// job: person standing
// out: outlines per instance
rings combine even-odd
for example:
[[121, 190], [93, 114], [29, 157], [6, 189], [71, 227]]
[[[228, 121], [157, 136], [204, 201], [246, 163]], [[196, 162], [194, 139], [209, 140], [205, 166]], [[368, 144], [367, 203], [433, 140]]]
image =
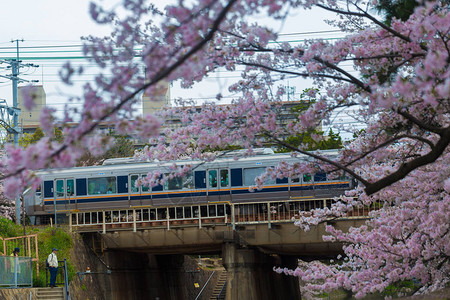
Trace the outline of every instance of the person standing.
[[53, 248], [47, 259], [47, 261], [50, 273], [50, 287], [55, 287], [56, 278], [57, 274], [58, 266], [58, 261], [56, 253], [57, 253], [58, 249], [54, 248]]
[[19, 257], [20, 248], [16, 247], [13, 252], [10, 256], [13, 257], [10, 262], [10, 269], [12, 277], [12, 282], [14, 282], [14, 286], [17, 286], [18, 278], [19, 272], [20, 274]]

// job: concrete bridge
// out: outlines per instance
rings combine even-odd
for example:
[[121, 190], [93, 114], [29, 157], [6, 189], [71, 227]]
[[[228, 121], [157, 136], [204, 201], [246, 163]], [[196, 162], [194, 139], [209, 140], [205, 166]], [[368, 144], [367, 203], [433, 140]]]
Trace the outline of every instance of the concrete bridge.
[[[73, 231], [81, 232], [95, 251], [102, 255], [109, 268], [123, 268], [125, 260], [128, 266], [146, 265], [158, 278], [136, 273], [127, 273], [128, 278], [111, 276], [112, 299], [141, 299], [128, 293], [130, 289], [146, 295], [147, 299], [185, 299], [183, 278], [180, 276], [183, 254], [219, 254], [227, 272], [226, 299], [300, 299], [298, 279], [277, 274], [271, 270], [276, 265], [295, 269], [298, 257], [305, 260], [333, 257], [342, 252], [342, 244], [322, 241], [326, 224], [321, 224], [307, 232], [302, 230], [293, 224], [299, 210], [308, 210], [331, 205], [331, 199], [291, 199], [286, 201], [251, 203], [214, 203], [169, 207], [137, 207], [70, 213], [70, 225]], [[369, 208], [362, 208], [348, 217], [329, 221], [342, 230], [362, 225], [367, 217]], [[133, 282], [133, 287], [123, 285], [124, 282]], [[137, 287], [134, 282], [142, 282], [143, 286]], [[171, 271], [162, 275], [163, 270]], [[142, 281], [143, 276], [148, 280]]]

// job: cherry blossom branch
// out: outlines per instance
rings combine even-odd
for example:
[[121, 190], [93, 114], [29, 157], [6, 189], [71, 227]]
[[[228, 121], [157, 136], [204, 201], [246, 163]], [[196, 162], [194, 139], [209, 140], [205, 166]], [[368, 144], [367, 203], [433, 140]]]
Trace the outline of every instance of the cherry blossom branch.
[[266, 135], [281, 145], [293, 151], [298, 152], [324, 162], [326, 163], [334, 166], [349, 173], [351, 175], [356, 179], [365, 185], [369, 184], [366, 180], [357, 174], [352, 170], [340, 164], [325, 157], [306, 151], [302, 150], [287, 143], [277, 138], [270, 133], [269, 132], [265, 132], [265, 136]]
[[406, 119], [417, 125], [419, 127], [437, 134], [440, 135], [444, 134], [446, 130], [445, 128], [438, 127], [432, 126], [421, 121], [415, 117], [404, 110], [399, 109], [398, 108], [396, 112], [402, 116]]
[[[404, 138], [408, 138], [418, 140], [429, 145], [431, 149], [435, 145], [429, 140], [419, 136], [414, 135], [402, 134], [404, 135], [397, 136], [390, 139], [372, 148], [368, 151], [365, 152], [361, 155], [347, 163], [344, 165], [347, 167], [364, 158], [375, 151], [385, 147], [396, 142], [397, 141]], [[336, 171], [338, 170], [332, 170], [333, 171], [331, 172]]]
[[[345, 11], [325, 6], [321, 4], [316, 4], [317, 6], [329, 11], [334, 12], [338, 14], [349, 15], [363, 17], [367, 18], [385, 30], [391, 33], [395, 36], [407, 42], [412, 42], [410, 38], [392, 29], [392, 28], [381, 22], [365, 11], [360, 8], [356, 5], [355, 5], [358, 9], [362, 11], [362, 13], [353, 12], [349, 11]], [[422, 50], [427, 51], [427, 47], [421, 44], [420, 46]]]
[[[99, 119], [91, 123], [87, 129], [80, 133], [78, 138], [83, 137], [92, 132], [100, 123], [104, 121], [110, 116], [119, 111], [126, 103], [132, 99], [142, 91], [152, 86], [169, 75], [211, 40], [218, 29], [221, 23], [234, 4], [238, 0], [231, 0], [222, 10], [218, 15], [218, 16], [213, 23], [209, 31], [202, 40], [201, 40], [179, 59], [170, 66], [166, 68], [156, 75], [152, 80], [138, 88], [133, 92], [124, 98], [116, 105]], [[55, 151], [49, 155], [49, 158], [56, 157], [68, 148], [69, 144], [63, 144]], [[17, 175], [26, 170], [26, 167], [21, 167], [14, 172], [4, 175], [5, 174], [0, 175], [0, 180]]]
[[305, 73], [301, 73], [292, 71], [276, 69], [275, 68], [260, 64], [254, 63], [250, 63], [241, 61], [240, 64], [247, 66], [251, 66], [258, 67], [275, 72], [283, 74], [296, 75], [296, 76], [309, 77], [323, 77], [341, 81], [345, 81], [350, 83], [354, 83], [355, 82], [350, 79], [348, 79], [343, 77], [335, 76], [327, 74], [323, 74]]
[[377, 181], [366, 185], [365, 191], [367, 195], [371, 195], [392, 184], [402, 179], [412, 171], [422, 166], [426, 165], [435, 161], [439, 158], [446, 149], [450, 142], [450, 126], [442, 130], [444, 131], [441, 136], [441, 137], [434, 147], [432, 147], [430, 152], [425, 155], [419, 157], [409, 162], [402, 164], [397, 171], [388, 175]]

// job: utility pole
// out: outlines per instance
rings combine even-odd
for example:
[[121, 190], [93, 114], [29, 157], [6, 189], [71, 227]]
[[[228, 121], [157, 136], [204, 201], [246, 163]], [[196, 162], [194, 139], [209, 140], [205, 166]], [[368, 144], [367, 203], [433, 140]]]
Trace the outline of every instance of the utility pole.
[[[18, 85], [19, 65], [20, 63], [19, 58], [19, 41], [23, 42], [23, 38], [22, 40], [15, 39], [10, 42], [16, 42], [17, 59], [11, 61], [12, 73], [11, 79], [12, 81], [13, 105], [13, 109], [18, 109]], [[20, 114], [15, 113], [13, 117], [13, 128], [16, 129], [14, 133], [14, 144], [17, 148], [19, 144], [18, 142], [19, 140], [19, 133], [21, 132], [21, 128], [18, 128], [18, 115]], [[20, 198], [18, 198], [19, 203], [16, 202], [16, 220], [21, 218], [17, 218], [17, 216], [20, 216]]]
[[287, 97], [287, 101], [291, 101], [291, 97], [293, 101], [294, 100], [295, 90], [296, 90], [295, 87], [290, 87], [288, 82], [288, 85], [284, 87]]
[[[13, 103], [13, 107], [16, 111], [18, 108], [18, 85], [19, 65], [20, 61], [19, 60], [19, 39], [15, 39], [16, 47], [17, 59], [11, 62], [12, 72], [12, 79], [11, 77], [12, 83]], [[14, 138], [14, 146], [17, 147], [19, 146], [19, 133], [21, 133], [22, 129], [18, 127], [18, 116], [20, 112], [14, 114], [13, 118]], [[17, 196], [15, 205], [16, 207], [16, 224], [20, 225], [21, 197]], [[13, 43], [15, 40], [10, 41]], [[23, 38], [21, 41], [23, 42]]]
[[[20, 114], [20, 110], [18, 106], [18, 82], [28, 82], [30, 81], [19, 78], [20, 72], [20, 68], [25, 66], [30, 67], [38, 67], [37, 65], [31, 64], [22, 64], [19, 58], [19, 42], [25, 41], [17, 39], [10, 42], [16, 43], [16, 59], [9, 59], [1, 61], [0, 63], [4, 63], [9, 64], [8, 68], [11, 67], [11, 75], [0, 75], [2, 77], [8, 79], [12, 81], [13, 106], [9, 113], [13, 116], [13, 124], [12, 128], [14, 144], [15, 148], [19, 146], [19, 135], [22, 131], [19, 125], [18, 118]], [[21, 199], [18, 195], [15, 202], [16, 210], [16, 224], [20, 224]], [[32, 82], [37, 82], [37, 80], [33, 80]]]

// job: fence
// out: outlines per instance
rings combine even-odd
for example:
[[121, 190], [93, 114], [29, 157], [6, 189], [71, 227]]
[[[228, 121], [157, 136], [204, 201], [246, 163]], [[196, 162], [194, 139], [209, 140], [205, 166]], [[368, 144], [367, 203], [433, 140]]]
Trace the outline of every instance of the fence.
[[35, 264], [37, 273], [37, 278], [39, 278], [39, 261], [38, 250], [37, 233], [32, 235], [27, 235], [23, 236], [15, 237], [4, 238], [0, 237], [0, 255], [6, 255], [6, 256], [11, 254], [15, 248], [20, 248], [20, 254], [19, 252], [20, 257], [30, 257]]
[[[165, 207], [142, 206], [123, 209], [113, 209], [73, 212], [69, 213], [69, 225], [71, 230], [82, 231], [100, 231], [104, 233], [108, 230], [133, 229], [134, 232], [139, 228], [158, 228], [165, 227], [169, 229], [173, 227], [201, 226], [211, 226], [232, 224], [233, 228], [237, 225], [242, 225], [254, 223], [267, 223], [269, 227], [274, 223], [292, 222], [299, 218], [299, 212], [309, 212], [313, 210], [332, 206], [334, 199], [327, 198], [313, 199], [294, 198], [284, 201], [272, 201], [237, 203], [224, 202], [190, 205], [184, 205]], [[376, 203], [370, 206], [356, 207], [342, 218], [367, 218], [370, 211], [381, 207], [381, 203]]]
[[33, 273], [32, 258], [28, 257], [0, 256], [0, 287], [5, 288], [32, 287], [33, 281]]

